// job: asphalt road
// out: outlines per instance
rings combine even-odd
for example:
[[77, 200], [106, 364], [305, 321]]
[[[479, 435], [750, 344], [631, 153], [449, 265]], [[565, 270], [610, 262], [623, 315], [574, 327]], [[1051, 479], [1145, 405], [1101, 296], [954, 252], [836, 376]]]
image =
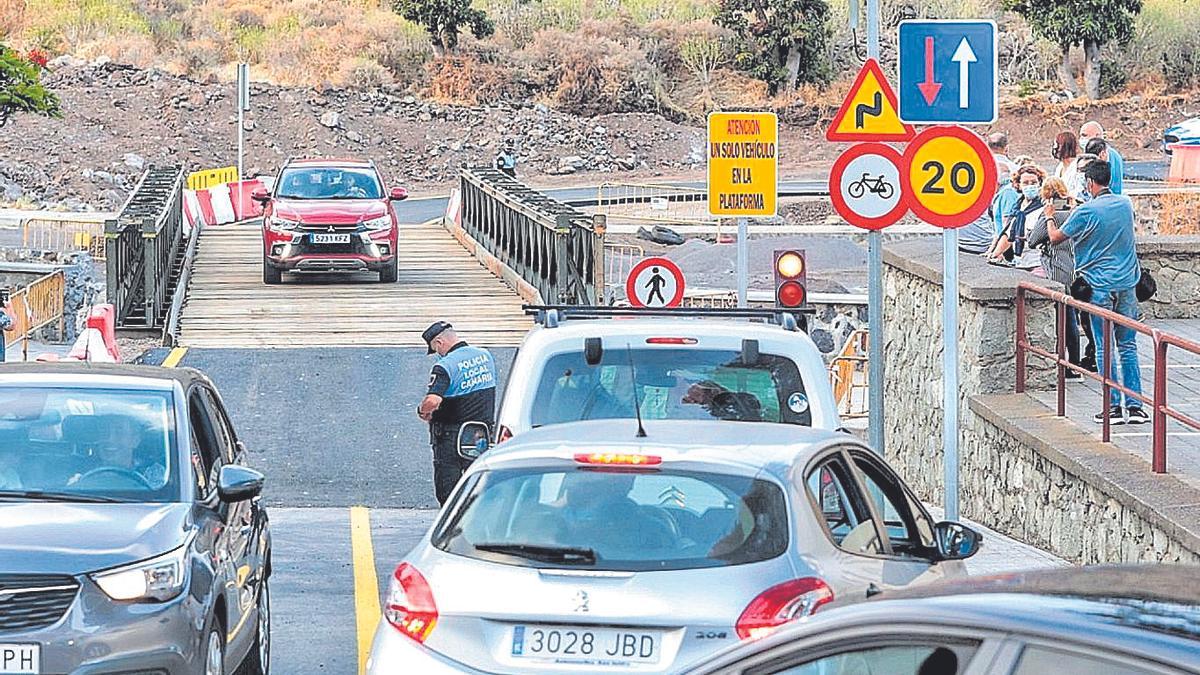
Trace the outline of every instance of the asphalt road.
[[[344, 348], [246, 349], [188, 349], [179, 365], [201, 369], [217, 384], [239, 436], [251, 453], [253, 464], [268, 475], [264, 498], [269, 506], [320, 507], [434, 508], [432, 468], [427, 426], [414, 412], [424, 394], [433, 360], [421, 348]], [[514, 354], [514, 349], [493, 350], [504, 383]], [[146, 363], [161, 364], [169, 349], [154, 349], [143, 358]]]

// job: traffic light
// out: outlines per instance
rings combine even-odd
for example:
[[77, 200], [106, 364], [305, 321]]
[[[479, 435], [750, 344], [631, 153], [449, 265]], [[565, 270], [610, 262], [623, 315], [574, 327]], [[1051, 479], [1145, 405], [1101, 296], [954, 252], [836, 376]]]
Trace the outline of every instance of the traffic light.
[[797, 308], [804, 307], [807, 303], [807, 288], [806, 277], [807, 269], [804, 250], [775, 250], [774, 255], [774, 277], [776, 306], [790, 308]]

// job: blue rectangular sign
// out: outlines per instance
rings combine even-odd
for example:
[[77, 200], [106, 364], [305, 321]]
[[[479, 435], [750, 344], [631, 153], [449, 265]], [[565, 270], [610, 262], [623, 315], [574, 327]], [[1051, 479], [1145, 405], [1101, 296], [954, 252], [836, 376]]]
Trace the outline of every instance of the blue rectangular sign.
[[955, 21], [905, 20], [899, 24], [899, 62], [898, 91], [900, 119], [905, 123], [924, 124], [948, 123], [967, 124], [989, 124], [996, 121], [998, 109], [997, 82], [997, 36], [995, 23], [991, 21]]

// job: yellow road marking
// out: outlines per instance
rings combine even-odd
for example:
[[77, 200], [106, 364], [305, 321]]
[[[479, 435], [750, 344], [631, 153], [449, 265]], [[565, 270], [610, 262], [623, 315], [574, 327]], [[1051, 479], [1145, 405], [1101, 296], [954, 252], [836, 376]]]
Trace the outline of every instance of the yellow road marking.
[[187, 347], [174, 347], [164, 360], [161, 365], [166, 368], [174, 368], [182, 361], [188, 349]]
[[379, 587], [375, 565], [375, 559], [370, 531], [370, 520], [368, 508], [359, 506], [350, 509], [352, 555], [354, 576], [359, 671], [360, 675], [365, 673], [366, 663], [371, 647], [374, 632], [381, 616]]

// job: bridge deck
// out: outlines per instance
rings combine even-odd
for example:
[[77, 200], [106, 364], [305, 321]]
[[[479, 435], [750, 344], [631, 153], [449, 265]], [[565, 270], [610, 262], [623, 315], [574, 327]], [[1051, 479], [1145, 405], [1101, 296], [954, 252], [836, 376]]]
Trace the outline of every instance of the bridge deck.
[[473, 343], [485, 346], [516, 345], [532, 324], [522, 313], [520, 297], [490, 273], [446, 231], [435, 224], [402, 226], [399, 245], [400, 267], [398, 284], [380, 284], [375, 273], [285, 275], [283, 284], [269, 287], [262, 282], [259, 224], [251, 223], [208, 228], [201, 235], [186, 304], [180, 320], [180, 345], [206, 347], [391, 346], [422, 346], [420, 332], [436, 319], [448, 320]]

